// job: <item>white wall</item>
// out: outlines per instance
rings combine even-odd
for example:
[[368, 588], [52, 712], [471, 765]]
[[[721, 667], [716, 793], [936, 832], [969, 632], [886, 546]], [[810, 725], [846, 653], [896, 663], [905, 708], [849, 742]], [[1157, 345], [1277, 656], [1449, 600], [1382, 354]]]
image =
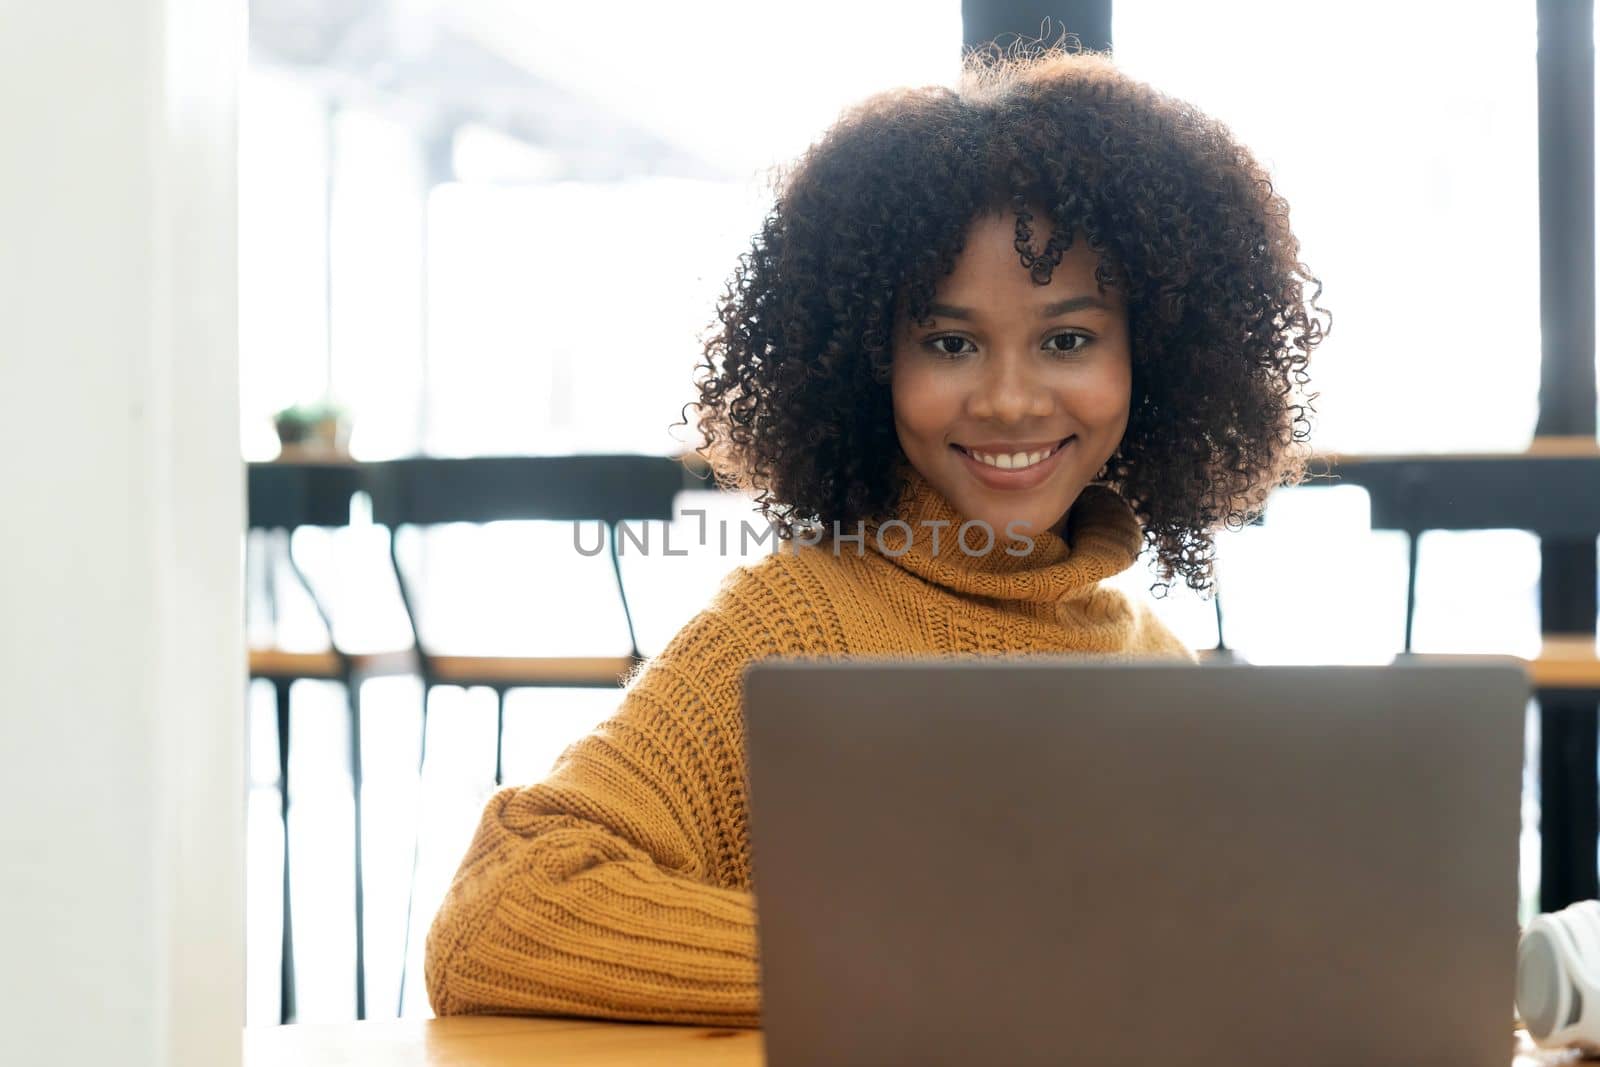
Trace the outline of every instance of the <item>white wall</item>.
[[245, 47], [243, 0], [0, 0], [0, 930], [0, 1064], [226, 1065], [238, 1061], [243, 1009], [243, 657], [241, 589], [242, 468], [238, 460], [234, 90]]

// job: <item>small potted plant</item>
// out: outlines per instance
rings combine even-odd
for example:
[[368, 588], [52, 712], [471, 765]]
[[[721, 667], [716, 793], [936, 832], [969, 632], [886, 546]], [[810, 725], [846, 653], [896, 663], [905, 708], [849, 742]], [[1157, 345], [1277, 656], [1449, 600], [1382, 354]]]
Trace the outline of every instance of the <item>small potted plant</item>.
[[292, 406], [275, 413], [274, 423], [280, 443], [280, 459], [348, 459], [348, 442], [350, 431], [350, 422], [347, 411], [330, 401]]

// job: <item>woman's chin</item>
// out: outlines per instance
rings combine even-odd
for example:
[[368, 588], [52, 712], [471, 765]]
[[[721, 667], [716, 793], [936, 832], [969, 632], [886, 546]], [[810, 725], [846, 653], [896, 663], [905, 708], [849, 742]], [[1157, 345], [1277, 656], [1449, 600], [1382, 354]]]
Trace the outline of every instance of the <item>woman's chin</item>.
[[[1039, 514], [1020, 513], [1013, 511], [1002, 513], [988, 513], [975, 516], [988, 530], [992, 530], [996, 545], [1019, 544], [1026, 547], [1028, 540], [1035, 539], [1048, 532], [1055, 523], [1055, 518], [1047, 519]], [[982, 540], [983, 535], [975, 530], [969, 537], [975, 542]]]
[[1026, 538], [1037, 538], [1057, 527], [1070, 508], [1074, 498], [1065, 498], [1053, 481], [1032, 491], [1001, 493], [976, 485], [959, 476], [940, 480], [955, 491], [947, 493], [947, 499], [966, 520], [982, 524], [969, 534], [972, 545], [980, 545], [985, 537], [981, 530], [991, 530], [995, 543], [1020, 542], [1026, 547]]

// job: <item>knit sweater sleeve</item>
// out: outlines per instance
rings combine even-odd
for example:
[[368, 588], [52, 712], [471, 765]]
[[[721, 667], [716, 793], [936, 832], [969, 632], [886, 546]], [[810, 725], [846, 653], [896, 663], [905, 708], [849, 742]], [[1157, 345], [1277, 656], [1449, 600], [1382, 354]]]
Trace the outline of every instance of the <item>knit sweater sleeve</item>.
[[530, 787], [502, 789], [492, 797], [427, 937], [424, 978], [436, 1014], [557, 1014], [731, 1026], [756, 1026], [760, 1019], [754, 900], [749, 888], [740, 679], [753, 654], [740, 619], [714, 605], [690, 622], [632, 681], [616, 714], [565, 752], [548, 779]]

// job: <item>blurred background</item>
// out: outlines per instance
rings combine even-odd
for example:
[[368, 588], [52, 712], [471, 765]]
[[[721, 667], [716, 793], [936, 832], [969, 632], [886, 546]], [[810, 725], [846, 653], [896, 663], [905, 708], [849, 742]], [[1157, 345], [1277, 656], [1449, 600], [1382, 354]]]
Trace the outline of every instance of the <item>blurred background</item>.
[[[1014, 13], [970, 0], [538, 4], [483, 0], [252, 0], [240, 113], [240, 450], [252, 467], [246, 613], [251, 650], [247, 988], [249, 1024], [429, 1014], [420, 965], [425, 930], [495, 784], [529, 783], [617, 704], [616, 673], [656, 649], [709, 598], [722, 574], [759, 554], [696, 544], [697, 511], [734, 523], [754, 516], [747, 500], [685, 480], [660, 499], [595, 506], [584, 544], [615, 544], [617, 520], [674, 540], [684, 555], [573, 552], [584, 468], [495, 468], [580, 479], [571, 501], [495, 511], [494, 473], [475, 458], [620, 456], [667, 462], [692, 444], [677, 421], [716, 299], [767, 208], [772, 169], [804, 150], [846, 105], [882, 88], [955, 82], [962, 48]], [[1360, 456], [1525, 452], [1539, 429], [1541, 370], [1540, 156], [1535, 4], [1487, 0], [1289, 5], [1267, 1], [1116, 0], [1082, 36], [1112, 45], [1123, 68], [1225, 121], [1273, 172], [1335, 325], [1313, 362], [1318, 450]], [[1218, 604], [1177, 588], [1155, 607], [1188, 642], [1258, 663], [1385, 663], [1398, 652], [1541, 654], [1541, 539], [1513, 518], [1478, 529], [1409, 529], [1374, 519], [1374, 493], [1351, 476], [1277, 494], [1263, 524], [1221, 535]], [[1530, 707], [1522, 916], [1538, 909], [1540, 881], [1537, 708]], [[1142, 597], [1154, 578], [1142, 565], [1118, 580]], [[310, 435], [329, 405], [337, 409], [321, 453]], [[347, 475], [372, 468], [400, 472], [393, 483]], [[332, 519], [310, 513], [330, 500], [346, 506]]]

